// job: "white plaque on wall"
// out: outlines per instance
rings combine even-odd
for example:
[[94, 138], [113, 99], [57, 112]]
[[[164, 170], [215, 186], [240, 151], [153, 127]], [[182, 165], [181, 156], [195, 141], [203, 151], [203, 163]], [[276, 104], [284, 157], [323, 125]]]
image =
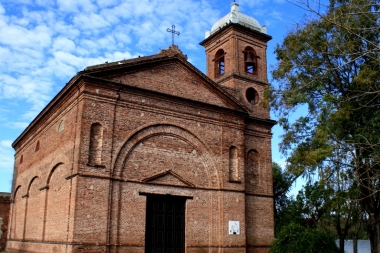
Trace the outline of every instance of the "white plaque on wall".
[[235, 234], [239, 235], [240, 233], [240, 225], [239, 221], [229, 221], [229, 234]]

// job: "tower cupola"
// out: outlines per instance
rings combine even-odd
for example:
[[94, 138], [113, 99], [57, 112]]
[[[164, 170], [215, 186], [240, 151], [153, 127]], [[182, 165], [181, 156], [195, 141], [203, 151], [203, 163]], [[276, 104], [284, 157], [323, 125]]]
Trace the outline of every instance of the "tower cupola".
[[211, 31], [206, 31], [206, 35], [205, 36], [206, 38], [210, 36], [212, 34], [216, 32], [221, 28], [230, 23], [233, 23], [240, 24], [247, 27], [265, 34], [267, 33], [267, 30], [265, 25], [261, 26], [257, 20], [247, 15], [240, 13], [239, 9], [239, 5], [235, 2], [234, 1], [231, 5], [231, 9], [230, 13], [229, 13], [219, 20], [212, 26]]

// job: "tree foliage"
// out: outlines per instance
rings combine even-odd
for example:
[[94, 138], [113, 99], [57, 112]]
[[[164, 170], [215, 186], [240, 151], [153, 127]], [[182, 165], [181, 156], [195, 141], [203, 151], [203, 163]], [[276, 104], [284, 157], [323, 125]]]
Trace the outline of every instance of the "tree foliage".
[[275, 234], [277, 234], [283, 226], [291, 221], [294, 221], [293, 215], [291, 214], [290, 205], [292, 203], [292, 199], [288, 195], [291, 186], [293, 182], [293, 178], [292, 175], [284, 173], [282, 169], [279, 164], [273, 162], [272, 165], [273, 184], [274, 202], [274, 208], [275, 230]]
[[[279, 122], [285, 131], [280, 148], [282, 152], [288, 156], [288, 172], [297, 177], [302, 176], [319, 180], [323, 183], [332, 182], [328, 179], [346, 176], [350, 178], [350, 183], [358, 189], [358, 194], [338, 197], [348, 202], [360, 200], [360, 210], [367, 221], [366, 229], [371, 241], [372, 253], [380, 253], [380, 133], [378, 129], [380, 125], [380, 49], [379, 2], [374, 0], [331, 0], [324, 14], [314, 10], [314, 18], [297, 27], [287, 35], [282, 44], [277, 46], [275, 52], [279, 62], [272, 75], [279, 88], [272, 87], [270, 94], [271, 105], [279, 115]], [[307, 113], [291, 121], [289, 116], [299, 107], [307, 108]]]
[[329, 234], [316, 229], [306, 228], [298, 224], [292, 223], [283, 228], [273, 243], [271, 248], [270, 253], [306, 253], [304, 252], [313, 253], [340, 253], [334, 241], [333, 237]]

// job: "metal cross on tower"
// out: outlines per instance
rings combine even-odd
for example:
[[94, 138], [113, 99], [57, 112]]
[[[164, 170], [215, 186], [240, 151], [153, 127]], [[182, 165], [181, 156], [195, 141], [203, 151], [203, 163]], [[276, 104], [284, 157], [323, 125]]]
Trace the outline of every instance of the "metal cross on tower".
[[172, 25], [172, 29], [168, 28], [167, 27], [167, 32], [171, 32], [172, 34], [172, 45], [174, 45], [174, 34], [178, 35], [179, 37], [180, 33], [177, 31], [175, 31], [175, 25]]

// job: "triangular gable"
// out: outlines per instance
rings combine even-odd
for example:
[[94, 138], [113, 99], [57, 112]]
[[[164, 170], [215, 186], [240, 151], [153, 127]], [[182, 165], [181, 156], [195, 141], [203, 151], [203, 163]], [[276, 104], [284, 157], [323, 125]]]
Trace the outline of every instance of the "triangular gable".
[[195, 185], [188, 181], [184, 179], [180, 176], [171, 170], [167, 170], [169, 171], [162, 172], [146, 178], [141, 180], [143, 182], [154, 184], [171, 185], [178, 186], [195, 187]]
[[107, 64], [90, 67], [81, 73], [117, 83], [121, 83], [127, 86], [137, 87], [179, 97], [217, 106], [242, 111], [247, 111], [247, 108], [243, 105], [234, 97], [227, 92], [187, 61], [185, 56], [177, 52], [177, 54], [172, 55], [160, 54]]

